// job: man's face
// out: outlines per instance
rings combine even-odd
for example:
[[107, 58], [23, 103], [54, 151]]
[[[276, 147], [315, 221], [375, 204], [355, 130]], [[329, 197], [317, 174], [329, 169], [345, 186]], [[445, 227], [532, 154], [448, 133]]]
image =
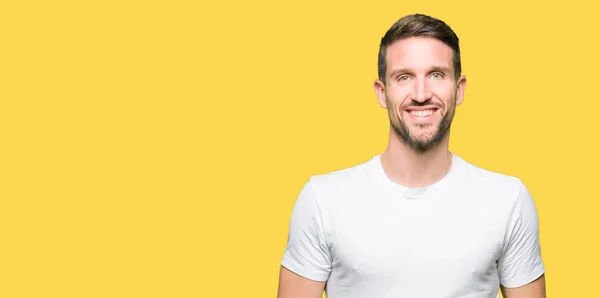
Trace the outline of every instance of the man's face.
[[419, 152], [424, 152], [436, 145], [444, 138], [450, 127], [454, 115], [455, 107], [461, 104], [466, 80], [463, 76], [457, 81], [454, 74], [452, 49], [437, 39], [425, 37], [411, 37], [396, 42], [387, 48], [386, 59], [387, 66], [385, 86], [382, 81], [376, 81], [375, 88], [381, 105], [387, 109], [391, 125], [401, 141], [411, 148]]

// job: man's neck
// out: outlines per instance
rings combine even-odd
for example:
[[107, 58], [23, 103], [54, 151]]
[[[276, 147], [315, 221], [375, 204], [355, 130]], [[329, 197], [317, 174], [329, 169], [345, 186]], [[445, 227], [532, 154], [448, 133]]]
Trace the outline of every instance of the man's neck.
[[381, 155], [381, 162], [387, 176], [393, 181], [401, 185], [408, 187], [424, 187], [432, 184], [443, 178], [449, 171], [452, 165], [452, 155], [448, 148], [449, 133], [434, 147], [425, 152], [417, 152], [400, 141], [398, 137], [394, 132], [390, 132], [390, 136], [388, 145], [386, 149]]

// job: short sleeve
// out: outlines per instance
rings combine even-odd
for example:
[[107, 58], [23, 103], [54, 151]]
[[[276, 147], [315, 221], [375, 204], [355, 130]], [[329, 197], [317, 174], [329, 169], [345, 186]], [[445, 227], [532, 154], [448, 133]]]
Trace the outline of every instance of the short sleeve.
[[292, 212], [290, 221], [287, 246], [285, 250], [281, 265], [301, 276], [316, 281], [327, 281], [331, 268], [331, 256], [325, 238], [322, 220], [318, 204], [317, 203], [310, 180], [303, 187], [295, 202]]
[[510, 218], [508, 225], [502, 254], [498, 262], [498, 269], [500, 278], [500, 282], [504, 287], [511, 288], [523, 286], [533, 281], [539, 277], [544, 273], [544, 266], [541, 255], [539, 236], [539, 224], [537, 211], [532, 197], [525, 185], [521, 182], [519, 194]]

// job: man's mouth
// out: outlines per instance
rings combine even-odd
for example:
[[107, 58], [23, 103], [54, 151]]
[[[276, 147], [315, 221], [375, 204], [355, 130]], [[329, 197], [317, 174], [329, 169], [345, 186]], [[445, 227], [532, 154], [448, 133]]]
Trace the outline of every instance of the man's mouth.
[[422, 118], [428, 117], [434, 114], [439, 108], [440, 107], [434, 106], [433, 106], [413, 107], [409, 107], [404, 110], [414, 117], [424, 117]]
[[435, 109], [429, 109], [427, 110], [413, 110], [409, 112], [412, 115], [419, 117], [426, 117], [432, 115], [435, 111]]

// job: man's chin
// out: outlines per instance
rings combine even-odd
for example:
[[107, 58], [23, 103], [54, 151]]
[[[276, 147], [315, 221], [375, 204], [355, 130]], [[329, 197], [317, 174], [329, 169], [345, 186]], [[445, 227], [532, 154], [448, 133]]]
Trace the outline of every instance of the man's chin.
[[417, 134], [410, 134], [410, 137], [413, 143], [427, 144], [433, 141], [436, 135], [436, 132], [429, 132], [425, 134], [421, 133]]
[[408, 140], [409, 145], [414, 149], [420, 152], [424, 152], [436, 146], [440, 142], [442, 137], [438, 135], [438, 131], [433, 131], [426, 134], [410, 134], [410, 140]]
[[414, 150], [422, 153], [428, 151], [434, 147], [439, 144], [439, 143], [443, 137], [440, 133], [440, 126], [431, 126], [429, 125], [425, 127], [405, 126], [398, 125], [400, 126], [393, 126], [394, 130], [401, 141], [403, 143]]

